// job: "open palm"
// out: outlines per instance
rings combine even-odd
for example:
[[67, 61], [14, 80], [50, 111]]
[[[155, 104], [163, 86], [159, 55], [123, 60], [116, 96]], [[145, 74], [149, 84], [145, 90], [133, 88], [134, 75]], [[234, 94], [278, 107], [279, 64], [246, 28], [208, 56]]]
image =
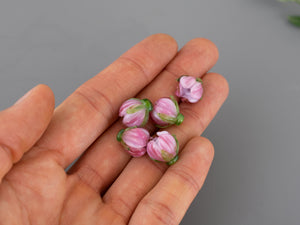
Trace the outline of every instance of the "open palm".
[[[133, 47], [100, 73], [82, 85], [59, 106], [54, 111], [54, 98], [51, 90], [46, 85], [39, 85], [14, 105], [0, 113], [0, 224], [30, 225], [57, 224], [67, 225], [126, 224], [169, 224], [179, 224], [190, 204], [203, 184], [213, 158], [213, 146], [208, 140], [200, 136], [227, 97], [228, 87], [226, 80], [219, 74], [207, 73], [217, 61], [218, 51], [210, 41], [198, 38], [190, 41], [177, 53], [177, 43], [169, 35], [157, 34], [147, 38]], [[181, 125], [167, 128], [169, 132], [176, 135], [180, 145], [180, 156], [177, 163], [169, 167], [162, 163], [154, 162], [146, 156], [139, 158], [131, 158], [116, 140], [116, 135], [120, 129], [124, 128], [118, 117], [118, 110], [123, 101], [135, 96], [149, 99], [153, 102], [162, 97], [173, 95], [177, 86], [176, 78], [184, 74], [202, 77], [204, 89], [203, 99], [195, 104], [181, 103], [180, 108], [186, 119]], [[66, 174], [64, 169], [80, 156], [80, 158]], [[146, 127], [153, 133], [157, 129], [149, 122]]]

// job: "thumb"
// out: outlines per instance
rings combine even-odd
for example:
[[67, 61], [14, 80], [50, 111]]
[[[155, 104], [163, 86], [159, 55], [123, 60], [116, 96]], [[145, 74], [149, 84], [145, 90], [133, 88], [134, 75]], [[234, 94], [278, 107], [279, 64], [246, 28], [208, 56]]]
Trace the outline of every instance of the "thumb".
[[41, 136], [46, 129], [52, 117], [54, 109], [54, 97], [53, 93], [49, 87], [45, 85], [38, 85], [32, 89], [20, 99], [12, 106], [5, 110], [0, 112], [0, 181], [16, 162], [20, 160], [25, 152], [29, 150]]

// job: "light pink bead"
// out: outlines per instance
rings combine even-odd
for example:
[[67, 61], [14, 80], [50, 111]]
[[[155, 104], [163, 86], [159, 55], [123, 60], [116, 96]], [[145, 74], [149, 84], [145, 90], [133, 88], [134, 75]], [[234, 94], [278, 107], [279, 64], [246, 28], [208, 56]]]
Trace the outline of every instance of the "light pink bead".
[[183, 116], [179, 111], [178, 102], [174, 99], [173, 95], [171, 98], [162, 98], [156, 101], [154, 105], [153, 110], [151, 113], [151, 117], [158, 127], [159, 127], [163, 128], [171, 125], [174, 124], [178, 125], [182, 123], [184, 117]]
[[179, 83], [176, 92], [176, 96], [180, 97], [182, 101], [187, 101], [191, 103], [195, 103], [200, 100], [203, 94], [203, 90], [202, 81], [200, 78], [196, 78], [191, 76], [184, 75], [178, 79], [179, 81]]
[[150, 158], [157, 161], [164, 162], [168, 163], [170, 165], [174, 164], [177, 161], [178, 157], [178, 148], [179, 148], [176, 137], [170, 134], [169, 132], [165, 131], [160, 131], [162, 132], [157, 132], [157, 137], [154, 138], [148, 142], [147, 147], [147, 152]]
[[138, 126], [136, 127], [144, 126], [147, 122], [149, 117], [149, 113], [152, 109], [152, 105], [150, 101], [146, 99], [141, 100], [135, 98], [131, 98], [123, 103], [120, 108], [119, 111], [119, 116], [124, 118], [123, 119], [123, 124], [129, 127]]
[[145, 129], [141, 128], [137, 128], [133, 127], [135, 128], [129, 128], [120, 131], [117, 137], [117, 140], [120, 141], [125, 148], [128, 152], [128, 153], [134, 157], [139, 157], [145, 154], [146, 152], [146, 148], [148, 141], [150, 137], [149, 132]]

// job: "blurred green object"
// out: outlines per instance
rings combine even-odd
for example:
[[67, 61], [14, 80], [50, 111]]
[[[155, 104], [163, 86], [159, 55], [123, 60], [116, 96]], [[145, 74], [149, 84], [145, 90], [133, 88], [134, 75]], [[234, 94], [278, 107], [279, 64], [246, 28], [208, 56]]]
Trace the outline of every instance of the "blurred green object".
[[[300, 27], [300, 16], [292, 15], [288, 17], [288, 21], [292, 24], [298, 27]], [[294, 2], [300, 4], [300, 0], [278, 0], [281, 2]]]
[[278, 0], [281, 2], [295, 2], [299, 4], [300, 4], [300, 0]]
[[300, 16], [289, 16], [288, 19], [289, 22], [294, 25], [298, 27], [300, 27]]

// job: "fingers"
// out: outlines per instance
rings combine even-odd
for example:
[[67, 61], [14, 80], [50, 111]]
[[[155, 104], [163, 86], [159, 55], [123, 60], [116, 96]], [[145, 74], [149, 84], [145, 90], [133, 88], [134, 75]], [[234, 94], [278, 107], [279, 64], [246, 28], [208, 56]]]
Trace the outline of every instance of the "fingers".
[[0, 113], [0, 181], [7, 172], [8, 172], [14, 163], [20, 160], [24, 153], [29, 150], [42, 135], [50, 121], [53, 114], [54, 106], [54, 97], [50, 88], [44, 85], [39, 85], [30, 91], [11, 107], [1, 112]]
[[147, 38], [129, 50], [113, 63], [97, 75], [82, 85], [56, 109], [52, 120], [44, 138], [39, 141], [38, 146], [50, 150], [58, 151], [62, 157], [56, 158], [63, 167], [67, 166], [79, 156], [117, 117], [118, 109], [123, 101], [135, 95], [155, 77], [175, 55], [177, 50], [177, 45], [173, 38], [164, 34], [156, 34]]
[[[116, 135], [123, 127], [120, 121], [119, 121], [107, 130], [93, 145], [83, 156], [75, 166], [72, 172], [76, 172], [77, 175], [97, 191], [103, 192], [115, 179], [123, 169], [130, 159], [130, 157], [122, 147], [116, 140]], [[160, 97], [173, 95], [177, 85], [176, 78], [183, 74], [191, 74], [195, 76], [200, 76], [212, 67], [216, 62], [218, 57], [218, 53], [217, 49], [213, 43], [205, 39], [197, 38], [187, 43], [170, 63], [165, 70], [138, 95], [139, 98], [148, 98], [152, 101], [156, 100]]]
[[[129, 209], [133, 210], [144, 195], [156, 185], [168, 167], [165, 163], [157, 163], [151, 160], [148, 156], [141, 158], [133, 158], [127, 165], [117, 179], [103, 197], [103, 201], [115, 208], [115, 210], [128, 219], [131, 214]], [[171, 134], [175, 134], [180, 144], [180, 151], [190, 139], [201, 134], [215, 115], [227, 97], [228, 91], [228, 86], [226, 80], [220, 75], [211, 73], [206, 75], [203, 77], [204, 93], [202, 100], [195, 104], [188, 104], [184, 105], [182, 113], [185, 115], [185, 121], [179, 126], [173, 126], [167, 129]], [[126, 202], [126, 206], [122, 208], [124, 202]], [[124, 208], [127, 206], [128, 209]]]
[[213, 158], [214, 152], [212, 144], [207, 139], [200, 137], [195, 137], [188, 142], [180, 156], [178, 162], [169, 168], [159, 182], [141, 201], [132, 216], [129, 224], [137, 224], [141, 225], [146, 224], [165, 224], [172, 225], [179, 224], [191, 203], [201, 188], [204, 182], [210, 167]]

